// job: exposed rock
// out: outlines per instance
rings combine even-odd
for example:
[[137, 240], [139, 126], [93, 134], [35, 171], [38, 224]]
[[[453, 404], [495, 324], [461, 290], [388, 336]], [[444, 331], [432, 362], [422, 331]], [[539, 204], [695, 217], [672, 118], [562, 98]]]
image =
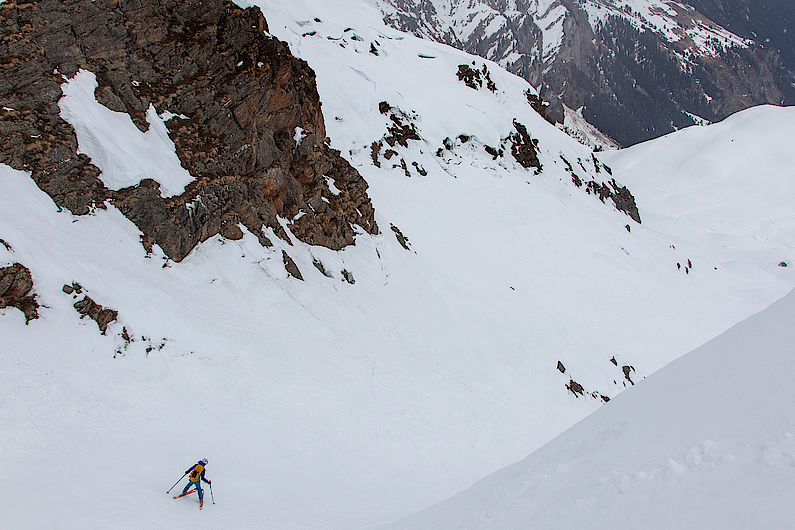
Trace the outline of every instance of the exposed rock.
[[635, 371], [634, 366], [625, 365], [623, 366], [622, 367], [622, 371], [624, 375], [626, 380], [630, 382], [633, 386], [635, 384], [634, 383], [631, 378], [630, 374]]
[[107, 328], [110, 323], [116, 321], [118, 315], [117, 311], [103, 307], [95, 302], [85, 294], [82, 299], [74, 303], [75, 308], [82, 318], [87, 317], [95, 321], [103, 335], [106, 333]]
[[[611, 199], [616, 209], [624, 213], [637, 222], [641, 223], [639, 211], [633, 195], [625, 186], [620, 186], [613, 178], [607, 183], [591, 180], [585, 183], [586, 192], [595, 195], [603, 204], [607, 198]], [[566, 171], [570, 173], [573, 183], [578, 187], [584, 186], [581, 178], [575, 174], [572, 165], [566, 158], [561, 155], [560, 158], [564, 163], [566, 167]], [[605, 169], [610, 174], [612, 174], [608, 167], [601, 163], [594, 157], [594, 167]], [[584, 168], [580, 160], [580, 166]]]
[[12, 252], [13, 252], [13, 250], [11, 246], [5, 240], [1, 239], [0, 240], [0, 245], [2, 245], [7, 251]]
[[391, 229], [395, 234], [396, 238], [403, 248], [410, 251], [410, 245], [409, 241], [395, 224], [391, 225]]
[[541, 97], [533, 93], [528, 89], [525, 93], [528, 102], [535, 111], [539, 113], [542, 117], [546, 117], [546, 113], [549, 103], [545, 102]]
[[400, 166], [404, 172], [404, 173], [407, 177], [411, 177], [411, 174], [406, 163], [405, 159], [401, 158], [400, 162]]
[[619, 186], [614, 179], [610, 179], [609, 183], [613, 190], [608, 195], [615, 204], [616, 209], [625, 213], [636, 222], [641, 223], [640, 214], [633, 195], [630, 192], [625, 186]]
[[565, 373], [566, 369], [564, 365], [563, 365], [561, 361], [558, 361], [557, 364], [557, 368], [561, 373]]
[[239, 240], [243, 238], [244, 234], [239, 225], [231, 219], [224, 222], [219, 232], [221, 236], [227, 239], [234, 240]]
[[503, 156], [503, 151], [504, 150], [500, 149], [499, 150], [488, 145], [484, 145], [484, 149], [487, 153], [493, 157], [493, 160], [497, 160], [498, 158]]
[[329, 278], [333, 276], [328, 272], [321, 261], [315, 258], [314, 260], [313, 258], [313, 265], [325, 276]]
[[482, 81], [480, 72], [478, 70], [474, 70], [468, 65], [458, 65], [457, 78], [470, 88], [477, 90], [482, 87]]
[[355, 280], [353, 274], [347, 270], [345, 269], [340, 272], [345, 280], [346, 281], [350, 284], [355, 284]]
[[[408, 141], [413, 140], [420, 141], [421, 139], [415, 126], [412, 119], [401, 110], [390, 106], [385, 102], [379, 103], [379, 109], [382, 113], [387, 114], [392, 123], [387, 129], [387, 133], [383, 140], [391, 147], [395, 147], [396, 144], [404, 147], [408, 147]], [[387, 111], [383, 111], [385, 104]]]
[[[469, 65], [459, 65], [457, 75], [458, 79], [463, 82], [467, 86], [478, 91], [483, 85], [484, 81], [485, 81], [487, 89], [493, 92], [496, 92], [496, 86], [490, 76], [487, 66], [484, 64], [480, 70], [471, 68]], [[474, 61], [472, 64], [475, 65]]]
[[509, 136], [509, 140], [511, 144], [511, 153], [518, 163], [526, 168], [535, 168], [536, 175], [541, 172], [542, 166], [538, 156], [537, 146], [539, 140], [531, 138], [524, 125], [515, 120], [513, 124], [516, 131]]
[[584, 396], [584, 389], [582, 385], [570, 378], [570, 383], [566, 384], [566, 388], [576, 396], [574, 397]]
[[380, 152], [383, 147], [383, 141], [378, 141], [371, 144], [371, 158], [375, 167], [381, 168], [381, 164], [379, 158]]
[[282, 253], [283, 257], [283, 261], [285, 268], [290, 275], [299, 280], [304, 280], [299, 268], [297, 266], [292, 258], [283, 250]]
[[25, 316], [26, 324], [33, 320], [38, 318], [38, 311], [39, 305], [36, 299], [36, 295], [32, 293], [34, 284], [29, 269], [18, 263], [12, 265], [7, 267], [0, 268], [0, 309], [8, 307], [14, 307], [20, 310]]
[[[283, 235], [277, 217], [292, 219], [300, 212], [304, 213], [290, 228], [300, 241], [337, 250], [354, 243], [354, 224], [373, 234], [378, 231], [365, 180], [328, 144], [314, 73], [306, 63], [292, 56], [286, 44], [264, 34], [267, 24], [258, 8], [241, 9], [231, 2], [219, 0], [72, 0], [43, 0], [36, 2], [11, 1], [0, 4], [0, 100], [19, 111], [0, 114], [0, 163], [31, 172], [34, 180], [61, 207], [81, 216], [109, 201], [138, 226], [151, 244], [157, 243], [169, 258], [179, 262], [199, 243], [219, 233], [232, 218], [257, 235], [266, 226]], [[178, 197], [162, 198], [156, 182], [149, 180], [117, 192], [107, 189], [99, 178], [100, 172], [85, 155], [78, 155], [74, 129], [58, 115], [63, 76], [73, 76], [80, 68], [95, 72], [99, 86], [94, 94], [106, 107], [127, 113], [141, 130], [147, 130], [145, 111], [150, 107], [179, 116], [165, 122], [182, 164], [196, 180]], [[297, 126], [308, 133], [298, 146], [293, 139]], [[324, 176], [332, 178], [341, 193], [331, 194]]]

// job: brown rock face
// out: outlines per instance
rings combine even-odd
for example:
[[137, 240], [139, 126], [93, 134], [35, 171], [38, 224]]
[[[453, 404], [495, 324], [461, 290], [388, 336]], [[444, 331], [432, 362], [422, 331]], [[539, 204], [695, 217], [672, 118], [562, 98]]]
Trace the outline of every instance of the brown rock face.
[[538, 140], [531, 138], [525, 126], [514, 120], [514, 127], [517, 131], [509, 136], [509, 140], [511, 143], [511, 154], [519, 164], [528, 169], [534, 167], [536, 175], [542, 171], [542, 165], [538, 157]]
[[567, 389], [574, 394], [575, 397], [584, 396], [584, 389], [582, 385], [572, 379], [570, 379], [569, 383], [565, 385]]
[[8, 307], [15, 307], [24, 313], [26, 319], [26, 323], [38, 318], [38, 311], [39, 305], [32, 293], [33, 287], [33, 281], [30, 271], [18, 262], [8, 267], [0, 268], [0, 309]]
[[98, 304], [86, 295], [83, 298], [74, 304], [76, 310], [82, 317], [88, 317], [96, 322], [102, 334], [106, 333], [108, 325], [116, 320], [118, 316], [118, 312], [114, 310], [106, 308]]
[[[231, 238], [241, 236], [235, 226], [240, 222], [269, 246], [262, 229], [270, 226], [279, 237], [286, 237], [276, 218], [292, 219], [300, 212], [305, 213], [290, 228], [301, 241], [337, 250], [354, 243], [354, 224], [373, 234], [378, 232], [365, 180], [326, 141], [326, 133], [313, 70], [291, 55], [286, 44], [264, 34], [267, 24], [258, 8], [242, 9], [225, 0], [45, 0], [26, 2], [19, 0], [0, 4], [0, 102], [11, 110], [0, 110], [0, 163], [31, 172], [35, 181], [58, 205], [80, 216], [109, 200], [144, 232], [143, 242], [159, 244], [170, 258], [180, 261], [199, 243], [219, 233]], [[145, 113], [151, 104], [158, 111], [187, 116], [166, 121], [182, 165], [196, 178], [179, 197], [162, 198], [153, 179], [119, 191], [108, 190], [99, 178], [100, 172], [85, 155], [78, 155], [74, 129], [59, 116], [60, 85], [82, 68], [97, 74], [96, 99], [112, 110], [128, 113], [140, 130], [148, 129]], [[341, 194], [332, 194], [324, 177], [331, 178]], [[302, 142], [294, 141], [298, 126], [306, 132]]]
[[496, 85], [492, 80], [489, 72], [486, 66], [484, 64], [481, 70], [474, 69], [467, 65], [459, 65], [457, 75], [458, 79], [463, 82], [467, 86], [478, 91], [483, 86], [484, 80], [489, 91], [496, 92]]

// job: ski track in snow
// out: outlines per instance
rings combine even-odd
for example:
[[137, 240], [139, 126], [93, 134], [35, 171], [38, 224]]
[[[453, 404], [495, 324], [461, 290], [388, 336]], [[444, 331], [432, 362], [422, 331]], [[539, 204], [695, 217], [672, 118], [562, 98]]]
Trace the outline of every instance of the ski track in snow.
[[[624, 389], [620, 364], [633, 364], [637, 381], [786, 293], [795, 283], [789, 271], [775, 264], [795, 260], [787, 214], [793, 193], [787, 186], [765, 199], [765, 237], [730, 224], [716, 237], [710, 220], [685, 211], [722, 212], [728, 223], [747, 206], [728, 184], [708, 194], [691, 192], [688, 180], [671, 180], [670, 201], [653, 190], [671, 176], [667, 172], [642, 183], [643, 167], [657, 163], [656, 152], [629, 151], [613, 154], [618, 182], [637, 184], [642, 226], [574, 186], [559, 156], [564, 155], [582, 178], [597, 178], [589, 150], [542, 120], [526, 103], [527, 83], [486, 60], [498, 92], [472, 90], [456, 79], [457, 65], [484, 60], [385, 28], [378, 10], [362, 0], [259, 2], [272, 32], [315, 69], [330, 139], [368, 181], [382, 234], [358, 236], [356, 246], [339, 252], [297, 243], [291, 246], [269, 232], [274, 248], [266, 249], [248, 232], [240, 242], [211, 238], [180, 263], [168, 262], [158, 248], [147, 258], [137, 229], [112, 206], [78, 218], [58, 209], [25, 173], [0, 165], [0, 235], [14, 250], [0, 249], [2, 263], [19, 262], [31, 268], [42, 316], [28, 325], [16, 309], [0, 309], [0, 404], [2, 481], [0, 495], [6, 525], [13, 528], [219, 528], [340, 529], [369, 528], [442, 500], [493, 470], [517, 461], [599, 407], [597, 399], [573, 397], [564, 387], [571, 376], [588, 389], [614, 396]], [[420, 137], [379, 170], [372, 165], [369, 145], [384, 136], [389, 120], [377, 111], [382, 100], [414, 117]], [[543, 173], [534, 175], [507, 158], [494, 162], [481, 145], [497, 146], [512, 130], [517, 118], [539, 142]], [[194, 499], [171, 500], [164, 492], [189, 465], [205, 455], [217, 502], [199, 513]], [[73, 111], [82, 150], [81, 122], [96, 138], [95, 164], [133, 150], [131, 137], [109, 145], [111, 116]], [[62, 286], [77, 281], [96, 302], [120, 312], [104, 337], [92, 320], [80, 320]], [[760, 154], [773, 145], [765, 135], [780, 122], [791, 128], [792, 116], [776, 108], [753, 123]], [[107, 185], [130, 185], [146, 175], [115, 163], [101, 167]], [[772, 182], [795, 166], [788, 154], [763, 161]], [[288, 250], [307, 281], [289, 278], [282, 264], [281, 250]], [[462, 134], [473, 139], [437, 157], [444, 140]], [[411, 252], [400, 247], [389, 226], [393, 223], [410, 239]], [[179, 193], [185, 181], [161, 180], [164, 193]], [[156, 138], [163, 153], [173, 148], [166, 135]], [[405, 158], [413, 177], [390, 164]], [[332, 276], [326, 279], [311, 263], [317, 258]], [[691, 274], [675, 268], [688, 258], [694, 262]], [[343, 281], [341, 270], [354, 274], [355, 286]], [[125, 348], [122, 326], [136, 339]], [[700, 173], [716, 180], [721, 174], [702, 167]], [[564, 376], [554, 368], [560, 359], [568, 369]], [[55, 488], [45, 481], [51, 476], [65, 483]], [[377, 40], [379, 57], [367, 52]], [[410, 162], [428, 170], [423, 178]]]

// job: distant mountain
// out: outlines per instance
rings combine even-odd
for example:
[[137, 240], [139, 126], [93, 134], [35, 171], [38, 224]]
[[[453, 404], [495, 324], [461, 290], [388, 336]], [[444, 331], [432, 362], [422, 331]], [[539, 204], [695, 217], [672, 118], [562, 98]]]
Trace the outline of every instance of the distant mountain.
[[744, 38], [753, 40], [779, 53], [783, 66], [791, 72], [795, 69], [795, 34], [794, 36], [795, 7], [791, 0], [685, 0], [688, 4], [728, 30]]
[[718, 0], [694, 0], [688, 3], [662, 0], [376, 0], [387, 22], [398, 28], [457, 47], [495, 61], [540, 88], [542, 96], [554, 103], [558, 98], [572, 109], [580, 109], [585, 119], [625, 146], [703, 121], [717, 121], [739, 110], [761, 103], [795, 104], [793, 53], [793, 37], [789, 34], [795, 3], [782, 0], [762, 2], [722, 2]]

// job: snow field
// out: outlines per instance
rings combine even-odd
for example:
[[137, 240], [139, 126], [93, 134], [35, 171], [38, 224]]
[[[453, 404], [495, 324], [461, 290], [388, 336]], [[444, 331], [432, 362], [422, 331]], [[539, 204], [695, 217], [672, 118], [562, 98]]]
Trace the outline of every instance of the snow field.
[[795, 413], [790, 375], [795, 368], [795, 329], [791, 325], [795, 312], [795, 292], [649, 377], [643, 384], [626, 392], [519, 463], [499, 471], [443, 503], [389, 527], [410, 530], [446, 528], [512, 530], [536, 527], [559, 530], [586, 525], [595, 529], [619, 529], [720, 528], [728, 530], [754, 528], [790, 528], [795, 522], [795, 511], [790, 497], [795, 485]]
[[795, 134], [795, 109], [788, 107], [761, 106], [740, 112], [721, 122], [705, 127], [694, 126], [670, 135], [617, 152], [604, 153], [603, 157], [622, 177], [635, 194], [638, 202], [646, 206], [648, 222], [667, 232], [680, 234], [680, 240], [695, 247], [716, 249], [718, 267], [738, 265], [738, 255], [742, 255], [742, 261], [778, 277], [788, 276], [790, 272], [777, 265], [782, 262], [792, 264], [795, 259], [792, 242], [795, 238], [795, 218], [789, 198], [795, 193], [795, 154], [791, 147], [791, 139]]

